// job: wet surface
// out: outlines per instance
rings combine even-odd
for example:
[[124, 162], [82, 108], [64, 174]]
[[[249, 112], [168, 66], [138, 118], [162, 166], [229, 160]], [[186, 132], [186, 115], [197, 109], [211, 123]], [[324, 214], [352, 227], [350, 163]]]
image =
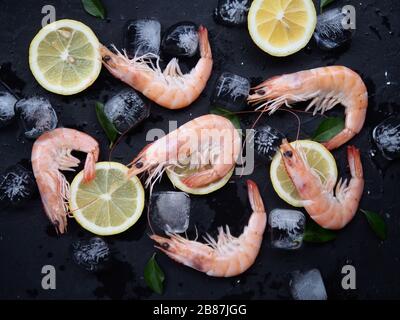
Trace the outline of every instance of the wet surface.
[[[114, 151], [113, 159], [126, 164], [143, 148], [147, 131], [152, 128], [168, 129], [168, 120], [176, 120], [179, 125], [209, 111], [209, 101], [213, 85], [221, 72], [228, 71], [248, 78], [253, 82], [278, 74], [334, 64], [342, 64], [359, 72], [367, 84], [370, 95], [367, 121], [363, 131], [350, 142], [361, 149], [366, 183], [364, 194], [360, 207], [382, 213], [388, 225], [388, 240], [381, 243], [369, 228], [366, 219], [360, 214], [340, 233], [335, 241], [322, 245], [305, 244], [300, 250], [288, 252], [271, 249], [270, 235], [266, 232], [261, 251], [253, 267], [241, 276], [228, 279], [215, 279], [175, 263], [160, 253], [156, 257], [166, 276], [164, 298], [233, 299], [284, 299], [289, 297], [287, 274], [295, 270], [320, 269], [330, 299], [363, 299], [398, 298], [400, 294], [400, 279], [397, 274], [400, 267], [400, 229], [398, 186], [400, 179], [400, 166], [398, 161], [387, 164], [383, 170], [370, 156], [373, 127], [390, 115], [400, 112], [400, 66], [398, 62], [400, 33], [400, 3], [396, 0], [335, 1], [339, 5], [350, 3], [355, 6], [357, 14], [357, 28], [350, 47], [335, 53], [321, 52], [312, 41], [305, 50], [286, 58], [273, 58], [260, 51], [252, 42], [245, 28], [230, 28], [216, 24], [212, 16], [217, 1], [162, 1], [152, 0], [107, 2], [108, 19], [103, 21], [87, 15], [82, 8], [80, 0], [72, 1], [53, 1], [57, 14], [57, 19], [66, 18], [81, 20], [92, 28], [102, 43], [122, 45], [124, 25], [128, 19], [155, 17], [161, 22], [163, 31], [177, 22], [188, 20], [208, 26], [215, 63], [212, 77], [199, 100], [187, 109], [174, 112], [152, 105], [150, 117], [127, 135]], [[111, 270], [92, 275], [74, 264], [70, 253], [71, 243], [77, 240], [91, 238], [90, 234], [70, 220], [67, 234], [60, 237], [55, 234], [42, 209], [38, 195], [21, 208], [0, 210], [0, 298], [15, 299], [52, 299], [59, 298], [82, 299], [155, 299], [161, 297], [147, 289], [143, 277], [144, 266], [155, 250], [149, 238], [145, 213], [136, 225], [121, 235], [105, 238], [114, 255]], [[56, 111], [60, 126], [77, 128], [90, 134], [101, 143], [101, 160], [108, 159], [108, 142], [95, 117], [94, 101], [105, 101], [125, 87], [121, 82], [111, 77], [105, 69], [95, 83], [87, 90], [75, 96], [63, 97], [46, 92], [34, 79], [29, 70], [27, 53], [30, 41], [40, 28], [42, 18], [41, 9], [47, 2], [28, 0], [22, 4], [9, 0], [4, 0], [0, 13], [0, 76], [19, 96], [26, 97], [37, 94], [48, 98]], [[226, 187], [208, 196], [192, 197], [192, 220], [188, 230], [189, 236], [195, 236], [195, 223], [200, 234], [207, 231], [214, 235], [218, 226], [229, 224], [236, 235], [240, 233], [250, 214], [244, 177], [235, 176]], [[30, 158], [32, 142], [24, 138], [16, 123], [0, 130], [0, 170]], [[256, 155], [256, 169], [250, 177], [258, 183], [268, 211], [277, 208], [289, 208], [273, 191], [268, 175], [269, 165], [267, 160]], [[273, 116], [264, 118], [259, 122], [276, 128], [292, 139], [297, 135], [297, 119], [288, 112], [278, 112]], [[346, 291], [341, 288], [341, 268], [346, 264], [353, 264], [357, 271], [357, 290]], [[57, 289], [45, 291], [41, 287], [41, 267], [47, 264], [55, 265], [57, 273]], [[300, 138], [310, 137], [322, 118], [298, 113], [302, 122]], [[341, 176], [347, 172], [344, 146], [334, 152]], [[154, 188], [159, 191], [174, 190], [167, 178]], [[243, 127], [250, 127], [255, 119], [244, 114], [241, 118]], [[333, 116], [341, 115], [344, 109], [338, 107], [328, 113]], [[70, 182], [74, 175], [66, 175]]]

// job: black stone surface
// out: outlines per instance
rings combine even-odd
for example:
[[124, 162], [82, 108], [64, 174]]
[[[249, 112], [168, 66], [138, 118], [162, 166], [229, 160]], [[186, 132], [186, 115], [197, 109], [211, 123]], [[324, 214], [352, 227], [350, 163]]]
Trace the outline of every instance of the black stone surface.
[[[399, 196], [400, 164], [395, 161], [383, 171], [370, 159], [372, 127], [391, 114], [400, 112], [399, 86], [400, 68], [398, 61], [400, 50], [400, 1], [393, 0], [335, 1], [337, 5], [354, 4], [357, 15], [357, 29], [350, 47], [341, 52], [329, 53], [320, 51], [312, 41], [304, 50], [285, 58], [273, 58], [259, 50], [251, 40], [245, 27], [233, 28], [217, 25], [211, 16], [218, 1], [155, 0], [103, 1], [107, 9], [107, 20], [101, 20], [86, 14], [80, 1], [54, 1], [50, 3], [56, 7], [57, 19], [66, 18], [80, 20], [92, 28], [102, 43], [121, 46], [123, 27], [128, 19], [155, 17], [160, 20], [164, 29], [177, 22], [188, 20], [205, 25], [209, 29], [214, 61], [213, 74], [199, 100], [188, 108], [175, 112], [152, 105], [150, 118], [128, 135], [115, 150], [113, 159], [126, 164], [144, 147], [146, 132], [152, 128], [168, 129], [168, 120], [177, 120], [179, 125], [209, 111], [209, 98], [217, 76], [224, 70], [249, 77], [254, 83], [275, 75], [334, 64], [345, 65], [359, 72], [367, 84], [370, 96], [367, 120], [362, 132], [350, 142], [361, 149], [366, 185], [360, 207], [382, 213], [388, 227], [388, 240], [380, 242], [370, 229], [364, 216], [358, 213], [350, 224], [339, 233], [335, 241], [321, 245], [306, 244], [299, 250], [291, 252], [273, 250], [269, 245], [270, 236], [266, 232], [259, 256], [252, 268], [240, 276], [228, 279], [213, 278], [186, 267], [177, 264], [161, 253], [156, 257], [166, 276], [164, 299], [236, 299], [288, 299], [287, 273], [297, 269], [304, 270], [318, 267], [324, 279], [330, 299], [391, 299], [400, 297], [400, 237]], [[147, 234], [145, 213], [136, 225], [121, 235], [106, 238], [115, 256], [111, 270], [100, 274], [89, 274], [73, 263], [69, 251], [71, 242], [92, 236], [71, 219], [67, 235], [56, 235], [41, 207], [40, 199], [36, 197], [22, 208], [0, 210], [0, 299], [156, 299], [161, 297], [147, 288], [143, 278], [144, 266], [155, 250]], [[20, 1], [2, 0], [0, 12], [0, 77], [19, 95], [25, 97], [37, 94], [48, 98], [56, 110], [61, 126], [80, 129], [94, 136], [101, 145], [101, 160], [108, 160], [108, 141], [96, 119], [94, 101], [105, 101], [125, 86], [104, 69], [94, 85], [82, 93], [68, 97], [57, 96], [46, 91], [35, 81], [28, 67], [28, 50], [30, 42], [41, 27], [42, 7], [50, 2], [28, 0]], [[224, 224], [232, 226], [234, 235], [240, 233], [250, 214], [244, 177], [235, 176], [223, 189], [208, 196], [192, 197], [192, 224], [197, 223], [199, 232], [216, 231], [217, 226]], [[24, 138], [16, 123], [0, 131], [0, 170], [16, 163], [29, 160], [32, 143]], [[274, 192], [269, 177], [269, 162], [257, 157], [255, 171], [250, 177], [258, 183], [268, 210], [288, 207]], [[286, 112], [278, 112], [271, 117], [264, 116], [260, 122], [277, 128], [292, 139], [296, 139], [297, 123], [294, 116]], [[354, 265], [357, 272], [357, 290], [344, 291], [341, 287], [341, 267], [346, 264]], [[42, 267], [47, 264], [54, 265], [57, 271], [56, 290], [41, 289]], [[308, 138], [323, 118], [299, 113], [302, 122], [300, 138]], [[345, 146], [333, 152], [337, 161], [340, 176], [347, 175]], [[255, 119], [252, 115], [241, 115], [242, 127], [250, 127]], [[164, 178], [155, 190], [174, 190], [168, 180]], [[343, 108], [336, 107], [328, 115], [343, 115]], [[73, 175], [67, 174], [68, 179], [72, 181]]]

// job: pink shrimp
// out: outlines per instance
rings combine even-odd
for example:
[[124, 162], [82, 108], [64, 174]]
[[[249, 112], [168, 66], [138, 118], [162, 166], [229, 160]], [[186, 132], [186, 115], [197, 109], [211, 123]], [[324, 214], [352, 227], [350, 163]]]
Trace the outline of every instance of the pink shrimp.
[[84, 168], [84, 181], [88, 182], [95, 178], [95, 163], [97, 162], [99, 154], [99, 147], [97, 141], [85, 133], [72, 129], [62, 128], [58, 128], [41, 135], [34, 143], [31, 157], [33, 170], [41, 197], [45, 212], [52, 223], [61, 234], [65, 232], [67, 227], [67, 223], [69, 192], [69, 184], [60, 170], [74, 171], [73, 168], [79, 166], [80, 160], [71, 155], [71, 150], [76, 150], [87, 153], [87, 156]]
[[327, 185], [323, 185], [317, 173], [310, 168], [301, 153], [301, 150], [297, 150], [285, 140], [280, 147], [280, 149], [286, 170], [300, 196], [304, 202], [304, 207], [312, 219], [322, 227], [328, 229], [341, 229], [352, 220], [358, 208], [360, 200], [362, 196], [364, 186], [363, 171], [359, 150], [352, 146], [347, 147], [348, 162], [350, 167], [351, 177], [349, 182], [340, 180], [336, 187], [336, 195], [333, 194], [333, 185], [330, 181]]
[[253, 212], [250, 217], [248, 225], [244, 229], [243, 233], [238, 237], [232, 236], [227, 225], [225, 232], [220, 226], [217, 241], [207, 234], [207, 244], [188, 240], [176, 234], [170, 234], [170, 239], [156, 235], [149, 236], [158, 244], [156, 247], [173, 259], [178, 262], [214, 277], [229, 277], [236, 276], [244, 272], [253, 265], [260, 250], [266, 223], [266, 214], [263, 202], [256, 184], [252, 180], [247, 181], [249, 199]]
[[262, 108], [271, 114], [284, 105], [288, 106], [292, 103], [303, 101], [311, 100], [306, 111], [313, 107], [315, 115], [319, 110], [322, 113], [332, 108], [338, 104], [342, 104], [345, 108], [345, 128], [339, 133], [324, 144], [329, 150], [337, 148], [348, 141], [361, 131], [365, 121], [368, 102], [368, 94], [367, 89], [362, 79], [357, 73], [346, 67], [342, 66], [329, 66], [273, 77], [265, 81], [254, 88], [254, 93], [248, 96], [249, 103], [262, 103], [258, 109]]
[[166, 168], [177, 166], [183, 167], [184, 161], [189, 161], [188, 165], [193, 169], [197, 169], [197, 172], [185, 177], [183, 181], [186, 185], [193, 188], [205, 186], [224, 177], [235, 165], [240, 154], [241, 146], [241, 138], [231, 121], [224, 117], [212, 114], [208, 114], [194, 119], [186, 123], [170, 133], [145, 147], [133, 161], [129, 173], [131, 175], [137, 175], [143, 172], [148, 173], [149, 177], [145, 185], [148, 185], [160, 176]]
[[[200, 58], [196, 66], [187, 74], [183, 74], [179, 66], [177, 59], [172, 59], [163, 72], [159, 66], [159, 56], [149, 54], [131, 59], [116, 50], [117, 54], [113, 53], [104, 46], [100, 46], [100, 53], [102, 57], [104, 66], [116, 77], [142, 93], [147, 97], [159, 105], [169, 109], [178, 109], [187, 107], [196, 100], [204, 89], [211, 74], [213, 62], [211, 50], [208, 38], [208, 33], [206, 27], [200, 26], [198, 32], [199, 36]], [[156, 66], [148, 59], [156, 57]]]

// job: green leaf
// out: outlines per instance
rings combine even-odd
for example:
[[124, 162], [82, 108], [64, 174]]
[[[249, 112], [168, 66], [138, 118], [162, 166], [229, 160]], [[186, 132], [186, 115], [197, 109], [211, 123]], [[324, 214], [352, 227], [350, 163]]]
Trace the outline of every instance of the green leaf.
[[360, 209], [361, 212], [365, 215], [370, 226], [377, 236], [382, 240], [386, 240], [387, 236], [387, 230], [385, 221], [382, 217], [382, 216], [374, 212], [366, 210]]
[[320, 0], [320, 7], [321, 9], [330, 4], [331, 3], [332, 3], [336, 0]]
[[95, 106], [96, 112], [97, 117], [99, 122], [106, 134], [112, 146], [118, 135], [118, 132], [113, 124], [107, 117], [104, 112], [104, 106], [101, 102], [96, 102]]
[[146, 265], [144, 271], [144, 277], [145, 281], [149, 288], [150, 288], [155, 292], [159, 294], [163, 294], [163, 283], [165, 279], [165, 276], [163, 272], [157, 263], [155, 259], [155, 253], [154, 253]]
[[308, 220], [306, 226], [303, 241], [313, 243], [323, 243], [331, 241], [335, 239], [337, 235], [336, 233], [330, 230], [322, 228], [316, 223], [312, 220]]
[[236, 129], [240, 129], [241, 128], [240, 123], [240, 121], [237, 115], [228, 110], [219, 107], [215, 107], [210, 110], [210, 113], [218, 115], [225, 117], [230, 120]]
[[85, 11], [91, 15], [99, 18], [104, 19], [106, 15], [105, 9], [101, 1], [102, 0], [82, 0], [83, 8], [84, 6]]
[[312, 139], [318, 142], [323, 142], [327, 141], [338, 134], [340, 132], [344, 129], [345, 124], [343, 118], [331, 117], [323, 120], [318, 127], [315, 132]]

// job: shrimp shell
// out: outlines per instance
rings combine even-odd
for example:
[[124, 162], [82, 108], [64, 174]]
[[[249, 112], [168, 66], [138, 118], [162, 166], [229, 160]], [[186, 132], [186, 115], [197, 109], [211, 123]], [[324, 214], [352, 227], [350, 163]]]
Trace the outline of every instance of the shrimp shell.
[[[206, 27], [200, 26], [198, 30], [199, 36], [200, 58], [195, 67], [187, 74], [183, 74], [178, 64], [178, 60], [174, 58], [169, 62], [164, 71], [161, 70], [159, 64], [159, 56], [153, 54], [149, 54], [131, 59], [127, 57], [126, 53], [122, 54], [114, 47], [117, 54], [113, 53], [104, 46], [100, 46], [100, 53], [102, 57], [104, 66], [116, 77], [142, 93], [147, 97], [159, 105], [169, 109], [179, 109], [187, 107], [198, 98], [204, 89], [211, 74], [213, 62], [211, 50], [208, 38], [208, 33]], [[152, 62], [151, 58], [156, 58], [156, 63]]]
[[338, 104], [342, 104], [345, 108], [345, 128], [339, 133], [324, 144], [329, 150], [337, 148], [348, 141], [361, 131], [365, 121], [368, 103], [368, 94], [367, 89], [362, 79], [357, 73], [346, 67], [342, 66], [329, 66], [274, 77], [265, 81], [254, 88], [254, 93], [248, 97], [248, 102], [253, 104], [262, 103], [257, 109], [263, 109], [271, 114], [284, 105], [288, 106], [292, 103], [311, 100], [305, 111], [307, 111], [314, 107], [314, 115], [319, 111], [322, 113], [331, 109]]
[[79, 165], [80, 160], [71, 155], [71, 151], [75, 150], [87, 153], [87, 156], [84, 168], [84, 182], [88, 182], [95, 178], [95, 163], [97, 162], [99, 154], [99, 147], [97, 141], [85, 133], [72, 129], [62, 128], [58, 128], [41, 135], [34, 143], [31, 156], [33, 171], [41, 197], [45, 212], [52, 223], [61, 234], [65, 232], [67, 227], [67, 223], [69, 192], [69, 184], [60, 170], [72, 171]]
[[189, 240], [175, 234], [170, 234], [169, 238], [153, 235], [149, 237], [157, 243], [156, 247], [166, 254], [174, 260], [185, 265], [214, 277], [231, 277], [236, 276], [244, 272], [253, 265], [260, 250], [266, 223], [266, 214], [263, 202], [256, 184], [252, 180], [247, 181], [249, 199], [253, 212], [250, 217], [248, 224], [244, 229], [243, 233], [238, 237], [232, 236], [227, 225], [225, 232], [220, 226], [217, 241], [208, 235], [205, 239], [207, 244]]
[[317, 223], [324, 228], [336, 230], [342, 228], [350, 222], [357, 211], [364, 187], [363, 170], [359, 150], [352, 146], [347, 147], [348, 162], [350, 168], [351, 178], [349, 182], [340, 180], [336, 187], [335, 194], [333, 192], [334, 185], [331, 180], [326, 184], [322, 183], [320, 178], [314, 170], [310, 168], [301, 153], [302, 151], [296, 149], [285, 140], [280, 149], [286, 170], [300, 196], [303, 200], [304, 207], [312, 219]]
[[241, 138], [231, 121], [221, 116], [212, 114], [208, 114], [194, 119], [186, 123], [170, 133], [145, 147], [131, 163], [131, 167], [129, 171], [130, 176], [146, 172], [149, 176], [146, 183], [147, 186], [160, 177], [166, 168], [176, 166], [180, 167], [184, 166], [182, 162], [189, 159], [191, 168], [198, 171], [182, 180], [189, 187], [193, 188], [205, 186], [222, 178], [234, 167], [240, 154], [241, 146]]

